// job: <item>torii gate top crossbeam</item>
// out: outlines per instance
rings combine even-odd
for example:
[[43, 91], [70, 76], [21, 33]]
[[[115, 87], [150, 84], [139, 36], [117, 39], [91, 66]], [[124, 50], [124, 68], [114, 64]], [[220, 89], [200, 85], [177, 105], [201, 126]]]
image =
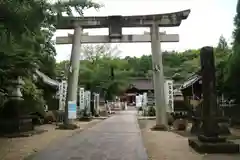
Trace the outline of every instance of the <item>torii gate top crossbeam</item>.
[[147, 15], [131, 16], [117, 16], [97, 17], [64, 17], [60, 18], [57, 25], [56, 26], [57, 29], [74, 29], [76, 24], [81, 26], [83, 28], [108, 28], [112, 20], [115, 20], [122, 27], [151, 27], [154, 21], [156, 23], [161, 27], [170, 27], [179, 26], [181, 23], [181, 21], [187, 19], [188, 15], [190, 14], [190, 10], [184, 10], [184, 11], [162, 14]]

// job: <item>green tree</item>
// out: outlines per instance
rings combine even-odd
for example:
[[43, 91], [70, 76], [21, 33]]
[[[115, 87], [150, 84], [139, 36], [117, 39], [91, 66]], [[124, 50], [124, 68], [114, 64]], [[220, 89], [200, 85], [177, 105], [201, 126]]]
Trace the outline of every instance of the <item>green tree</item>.
[[36, 2], [32, 0], [33, 1], [10, 1], [2, 2], [1, 7], [2, 7], [1, 11], [2, 19], [0, 23], [1, 27], [0, 32], [1, 40], [0, 44], [1, 48], [0, 61], [0, 77], [2, 77], [1, 85], [3, 86], [7, 79], [17, 76], [26, 76], [31, 74], [36, 66], [39, 62], [38, 56], [41, 51], [41, 46], [38, 44], [42, 44], [41, 30], [40, 29], [41, 24], [44, 20], [44, 14], [40, 2]]
[[[120, 52], [116, 46], [112, 48], [110, 45], [100, 44], [98, 45], [87, 45], [83, 46], [82, 52], [84, 60], [80, 60], [80, 67], [79, 82], [80, 84], [85, 86], [85, 88], [90, 90], [93, 91], [99, 91], [103, 94], [105, 92], [107, 93], [109, 100], [114, 95], [118, 95], [120, 90], [122, 90], [123, 87], [125, 83], [124, 82], [125, 78], [126, 78], [124, 70], [125, 68], [123, 67], [126, 63], [117, 57], [118, 53]], [[111, 75], [112, 69], [114, 72], [114, 79], [112, 79]]]
[[[55, 78], [56, 74], [56, 67], [55, 69], [56, 63], [55, 59], [56, 53], [56, 51], [54, 45], [55, 45], [53, 41], [52, 40], [53, 35], [56, 29], [54, 27], [57, 23], [58, 19], [59, 21], [65, 12], [68, 16], [73, 16], [74, 11], [78, 13], [78, 15], [83, 16], [83, 12], [85, 9], [92, 8], [92, 7], [96, 9], [100, 8], [101, 6], [100, 4], [92, 2], [91, 0], [76, 0], [66, 1], [58, 0], [53, 3], [51, 1], [47, 1], [45, 0], [44, 6], [45, 15], [47, 15], [43, 25], [44, 29], [42, 29], [43, 35], [45, 36], [44, 39], [45, 41], [43, 46], [43, 51], [40, 60], [42, 62], [39, 67], [42, 72], [53, 78]], [[56, 19], [56, 15], [58, 15], [57, 17]]]
[[[10, 79], [20, 76], [26, 81], [23, 90], [23, 94], [26, 102], [30, 104], [34, 103], [37, 106], [43, 106], [44, 103], [43, 98], [43, 94], [45, 91], [39, 90], [34, 82], [32, 76], [35, 72], [38, 69], [53, 78], [55, 78], [56, 72], [55, 56], [56, 54], [54, 43], [52, 40], [53, 35], [56, 29], [55, 26], [65, 12], [69, 16], [73, 16], [73, 10], [76, 10], [82, 17], [84, 9], [93, 7], [98, 8], [101, 6], [88, 0], [72, 0], [68, 2], [58, 1], [54, 3], [48, 0], [12, 0], [10, 1], [0, 1], [0, 39], [1, 37], [0, 46], [1, 46], [0, 53], [0, 87], [5, 88]], [[33, 107], [34, 109], [33, 105], [29, 105]]]
[[234, 24], [235, 28], [233, 32], [233, 39], [234, 37], [233, 46], [233, 52], [230, 56], [229, 58], [229, 62], [227, 66], [228, 67], [226, 79], [226, 89], [227, 87], [229, 97], [236, 99], [238, 102], [239, 104], [240, 100], [240, 93], [238, 90], [238, 89], [240, 86], [240, 65], [240, 1], [238, 1], [236, 9], [236, 15], [234, 19]]
[[223, 36], [222, 34], [219, 39], [219, 41], [216, 49], [218, 50], [216, 51], [224, 51], [228, 50], [228, 45], [226, 40]]
[[226, 85], [225, 81], [227, 73], [227, 70], [226, 70], [229, 58], [229, 56], [231, 53], [231, 51], [228, 46], [226, 39], [221, 35], [219, 39], [219, 41], [217, 47], [216, 46], [214, 53], [215, 51], [215, 56], [216, 74], [216, 79], [217, 91], [219, 95], [224, 94], [225, 91], [226, 93]]
[[[124, 89], [128, 86], [128, 80], [131, 78], [152, 78], [152, 59], [151, 55], [144, 55], [138, 58], [136, 57], [130, 57], [128, 56], [122, 59], [112, 56], [105, 56], [105, 53], [110, 53], [107, 55], [112, 55], [112, 52], [107, 49], [105, 51], [99, 50], [93, 46], [88, 46], [83, 49], [83, 55], [85, 55], [86, 59], [80, 61], [80, 68], [79, 81], [80, 85], [87, 86], [88, 89], [93, 88], [97, 86], [102, 90], [108, 90], [109, 96], [121, 94]], [[172, 78], [175, 82], [180, 84], [184, 82], [187, 78], [195, 72], [199, 71], [200, 67], [200, 49], [194, 50], [188, 50], [181, 52], [163, 52], [163, 58], [164, 74], [166, 78]], [[221, 94], [226, 91], [226, 85], [225, 80], [227, 72], [226, 67], [228, 63], [229, 55], [231, 55], [231, 50], [227, 47], [223, 50], [221, 50], [216, 47], [215, 50], [216, 73], [217, 79], [217, 85], [218, 93]], [[64, 66], [70, 62], [65, 61], [58, 64], [59, 72], [60, 74], [62, 70], [66, 70], [67, 67]], [[114, 82], [111, 78], [111, 68], [114, 68]], [[97, 48], [104, 48], [99, 46]]]
[[89, 0], [81, 0], [61, 1], [59, 0], [52, 4], [52, 1], [44, 0], [37, 0], [39, 1], [31, 0], [17, 0], [15, 1], [1, 1], [0, 9], [1, 17], [0, 26], [1, 26], [0, 30], [1, 42], [0, 41], [1, 49], [1, 53], [0, 57], [1, 61], [0, 71], [1, 77], [6, 77], [10, 75], [20, 76], [30, 75], [35, 70], [37, 66], [45, 73], [51, 77], [55, 76], [55, 58], [56, 53], [54, 45], [52, 38], [55, 31], [55, 27], [54, 27], [63, 14], [66, 13], [70, 16], [74, 15], [73, 14], [73, 10], [77, 11], [83, 17], [83, 10], [91, 7], [98, 8], [100, 7], [100, 5]]

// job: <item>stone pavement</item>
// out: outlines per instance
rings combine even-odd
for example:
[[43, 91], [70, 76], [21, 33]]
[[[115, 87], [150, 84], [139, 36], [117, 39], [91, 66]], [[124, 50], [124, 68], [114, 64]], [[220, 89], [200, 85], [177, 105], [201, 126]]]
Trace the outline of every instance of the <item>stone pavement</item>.
[[44, 150], [26, 159], [37, 160], [147, 160], [148, 158], [144, 147], [142, 142], [141, 135], [136, 116], [136, 111], [123, 111], [89, 129], [62, 140], [49, 146]]

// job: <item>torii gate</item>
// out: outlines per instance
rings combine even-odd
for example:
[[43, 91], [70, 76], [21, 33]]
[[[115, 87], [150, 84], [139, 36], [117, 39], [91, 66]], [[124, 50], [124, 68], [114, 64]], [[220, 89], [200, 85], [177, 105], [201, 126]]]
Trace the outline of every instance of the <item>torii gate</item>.
[[[74, 34], [66, 37], [56, 37], [56, 44], [72, 44], [72, 48], [69, 71], [68, 80], [67, 97], [67, 101], [76, 101], [77, 95], [78, 81], [79, 67], [80, 51], [81, 43], [112, 43], [151, 42], [152, 54], [153, 69], [154, 73], [153, 75], [154, 87], [156, 110], [156, 127], [159, 129], [166, 129], [167, 127], [166, 107], [164, 95], [164, 78], [162, 60], [162, 56], [160, 46], [160, 42], [178, 42], [180, 37], [176, 34], [171, 34], [159, 33], [159, 27], [173, 27], [180, 26], [181, 22], [186, 19], [190, 15], [190, 10], [186, 10], [177, 12], [164, 14], [147, 15], [133, 16], [118, 16], [96, 17], [62, 17], [59, 21], [56, 27], [58, 29], [74, 29]], [[146, 33], [142, 35], [122, 35], [122, 27], [150, 27], [150, 34]], [[109, 35], [105, 35], [99, 36], [100, 35], [89, 36], [83, 34], [83, 29], [90, 29], [92, 28], [109, 28]], [[65, 124], [68, 124], [68, 106], [66, 102], [65, 111]]]

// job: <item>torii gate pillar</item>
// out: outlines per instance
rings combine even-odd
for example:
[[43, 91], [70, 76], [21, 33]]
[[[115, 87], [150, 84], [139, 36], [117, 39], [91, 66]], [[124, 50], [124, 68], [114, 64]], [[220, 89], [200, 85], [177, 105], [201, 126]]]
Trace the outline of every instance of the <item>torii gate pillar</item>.
[[156, 116], [156, 127], [155, 125], [154, 129], [162, 130], [166, 130], [167, 128], [166, 106], [165, 102], [164, 87], [164, 77], [162, 60], [162, 56], [160, 43], [160, 39], [159, 28], [158, 24], [154, 23], [153, 24], [151, 28], [150, 27], [151, 41], [152, 59], [153, 69], [153, 73], [154, 93], [155, 98]]
[[72, 45], [71, 55], [70, 62], [69, 70], [68, 75], [68, 80], [67, 95], [66, 99], [65, 108], [64, 123], [67, 124], [68, 124], [69, 119], [68, 114], [68, 102], [71, 101], [76, 101], [77, 94], [78, 84], [79, 68], [80, 56], [81, 40], [82, 30], [81, 26], [77, 25], [76, 26], [74, 29], [74, 33], [72, 39], [73, 44]]

